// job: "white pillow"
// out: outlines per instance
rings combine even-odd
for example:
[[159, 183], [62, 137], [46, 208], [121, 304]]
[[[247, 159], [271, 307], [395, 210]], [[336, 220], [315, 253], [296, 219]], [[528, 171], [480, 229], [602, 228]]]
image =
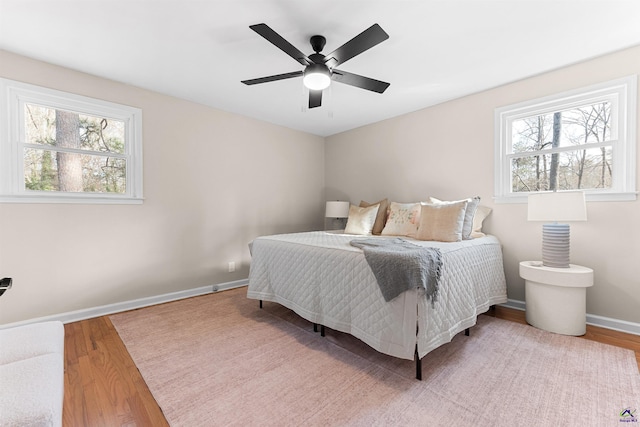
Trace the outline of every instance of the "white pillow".
[[372, 230], [375, 223], [378, 210], [381, 205], [378, 204], [367, 207], [358, 207], [354, 205], [350, 205], [349, 214], [345, 230], [345, 234], [370, 235], [372, 234]]
[[484, 237], [486, 235], [482, 231], [483, 222], [486, 218], [493, 210], [487, 206], [479, 205], [474, 216], [473, 221], [473, 230], [471, 234], [472, 238]]
[[480, 202], [480, 196], [475, 196], [475, 197], [454, 201], [442, 201], [433, 197], [429, 197], [429, 203], [434, 204], [459, 203], [457, 202], [466, 201], [467, 204], [462, 232], [462, 240], [469, 240], [474, 237], [470, 235], [474, 231], [473, 222], [475, 213]]
[[392, 235], [412, 237], [416, 237], [420, 216], [420, 203], [401, 203], [391, 202], [389, 209], [389, 214], [384, 228], [382, 231], [381, 235]]
[[387, 199], [382, 200], [374, 203], [370, 203], [363, 201], [360, 202], [360, 207], [367, 207], [375, 205], [379, 205], [377, 217], [371, 234], [380, 235], [384, 227], [386, 221], [389, 204]]
[[467, 208], [468, 201], [462, 201], [453, 203], [427, 204], [421, 204], [421, 210], [420, 221], [417, 236], [417, 240], [424, 240], [448, 242], [456, 242], [462, 240], [462, 232], [465, 219], [465, 212]]

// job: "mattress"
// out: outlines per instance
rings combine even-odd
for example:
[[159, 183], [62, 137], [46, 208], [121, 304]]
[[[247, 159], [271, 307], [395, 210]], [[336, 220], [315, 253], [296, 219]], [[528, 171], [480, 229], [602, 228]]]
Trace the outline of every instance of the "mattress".
[[[406, 291], [391, 301], [385, 301], [374, 276], [361, 250], [350, 245], [350, 241], [360, 236], [317, 231], [311, 232], [258, 237], [250, 245], [252, 258], [247, 296], [254, 299], [277, 302], [289, 308], [305, 319], [354, 336], [380, 352], [404, 359], [414, 359], [416, 348], [420, 358], [435, 348], [450, 341], [459, 332], [475, 324], [477, 315], [487, 310], [491, 305], [506, 302], [506, 287], [500, 242], [493, 235], [461, 242], [449, 243], [409, 240], [418, 245], [439, 248], [442, 254], [442, 265], [438, 299], [434, 304], [427, 300], [423, 288]], [[395, 237], [373, 236], [382, 239]]]

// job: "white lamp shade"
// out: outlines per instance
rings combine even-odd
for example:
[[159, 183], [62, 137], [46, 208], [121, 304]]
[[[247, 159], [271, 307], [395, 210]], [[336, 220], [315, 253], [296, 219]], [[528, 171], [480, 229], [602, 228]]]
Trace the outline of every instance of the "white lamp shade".
[[564, 221], [587, 221], [585, 196], [583, 191], [564, 191], [562, 192], [543, 192], [530, 194], [528, 197], [528, 221], [551, 221], [555, 222]]
[[346, 201], [326, 201], [326, 208], [325, 217], [330, 218], [347, 218], [349, 213], [350, 202]]

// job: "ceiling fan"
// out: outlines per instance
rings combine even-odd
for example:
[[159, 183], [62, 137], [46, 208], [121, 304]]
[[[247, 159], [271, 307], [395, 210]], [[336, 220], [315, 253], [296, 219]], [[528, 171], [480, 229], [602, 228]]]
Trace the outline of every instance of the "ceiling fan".
[[304, 71], [298, 71], [241, 81], [247, 85], [253, 85], [302, 76], [304, 85], [309, 89], [309, 108], [321, 107], [322, 97], [322, 91], [330, 85], [331, 80], [379, 93], [383, 93], [391, 83], [385, 82], [336, 69], [335, 67], [388, 39], [389, 35], [376, 23], [332, 52], [326, 55], [320, 53], [325, 46], [326, 38], [320, 35], [315, 35], [310, 38], [311, 47], [316, 52], [307, 56], [295, 47], [267, 25], [262, 23], [249, 26], [250, 28], [305, 67]]

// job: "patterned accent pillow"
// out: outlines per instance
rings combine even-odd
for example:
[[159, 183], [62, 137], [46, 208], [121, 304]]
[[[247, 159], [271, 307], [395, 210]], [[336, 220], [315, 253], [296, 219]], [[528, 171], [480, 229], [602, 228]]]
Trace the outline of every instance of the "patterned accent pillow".
[[371, 235], [380, 205], [378, 204], [368, 207], [359, 207], [351, 205], [349, 210], [349, 214], [345, 230], [345, 234], [367, 235]]
[[388, 235], [405, 236], [415, 238], [420, 220], [420, 211], [421, 207], [420, 203], [401, 203], [391, 202], [389, 209], [389, 214], [384, 228], [381, 234], [384, 235]]

